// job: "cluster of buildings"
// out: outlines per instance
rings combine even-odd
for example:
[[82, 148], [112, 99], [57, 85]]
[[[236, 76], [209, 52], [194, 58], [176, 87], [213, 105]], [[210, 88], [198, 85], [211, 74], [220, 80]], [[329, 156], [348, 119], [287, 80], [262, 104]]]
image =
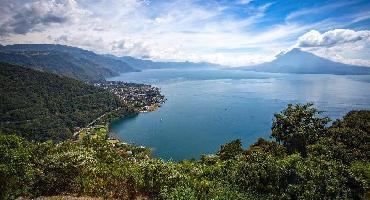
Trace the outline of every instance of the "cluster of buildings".
[[161, 105], [165, 101], [165, 97], [160, 93], [160, 89], [151, 85], [134, 83], [129, 83], [117, 81], [106, 81], [104, 82], [94, 83], [95, 86], [105, 89], [109, 91], [119, 97], [124, 103], [129, 105], [133, 107], [140, 112], [145, 112], [154, 110]]

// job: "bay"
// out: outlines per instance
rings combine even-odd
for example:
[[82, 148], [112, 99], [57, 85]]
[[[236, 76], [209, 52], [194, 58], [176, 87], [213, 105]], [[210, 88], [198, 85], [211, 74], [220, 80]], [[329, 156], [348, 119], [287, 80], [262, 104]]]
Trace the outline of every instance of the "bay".
[[111, 80], [151, 84], [161, 88], [162, 93], [166, 96], [167, 100], [158, 110], [120, 119], [111, 124], [111, 133], [124, 141], [153, 148], [154, 156], [167, 160], [178, 161], [184, 159], [198, 158], [203, 154], [215, 153], [220, 145], [235, 139], [241, 139], [246, 148], [260, 137], [269, 139], [271, 124], [274, 113], [279, 112], [289, 103], [300, 103], [313, 102], [318, 109], [325, 112], [322, 114], [336, 120], [351, 110], [362, 109], [370, 109], [370, 76], [344, 76], [321, 74], [285, 74], [263, 73], [234, 70], [202, 69], [189, 69], [185, 70], [175, 69], [157, 69], [130, 73], [125, 73], [110, 79]]

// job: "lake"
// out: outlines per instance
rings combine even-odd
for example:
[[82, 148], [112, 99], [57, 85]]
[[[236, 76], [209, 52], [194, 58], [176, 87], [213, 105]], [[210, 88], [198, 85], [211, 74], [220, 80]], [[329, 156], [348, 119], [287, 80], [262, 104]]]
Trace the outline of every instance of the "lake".
[[111, 133], [126, 142], [153, 148], [153, 156], [168, 160], [176, 161], [184, 159], [199, 158], [201, 154], [215, 153], [220, 145], [235, 139], [241, 139], [246, 148], [260, 137], [269, 139], [271, 125], [274, 113], [279, 112], [289, 103], [298, 103], [313, 102], [318, 109], [325, 112], [322, 114], [336, 120], [352, 109], [370, 109], [370, 76], [307, 75], [261, 73], [236, 70], [222, 70], [210, 69], [196, 70], [158, 69], [122, 74], [109, 80], [143, 83], [151, 84], [161, 88], [162, 93], [166, 96], [167, 100], [158, 110], [120, 119], [111, 124]]

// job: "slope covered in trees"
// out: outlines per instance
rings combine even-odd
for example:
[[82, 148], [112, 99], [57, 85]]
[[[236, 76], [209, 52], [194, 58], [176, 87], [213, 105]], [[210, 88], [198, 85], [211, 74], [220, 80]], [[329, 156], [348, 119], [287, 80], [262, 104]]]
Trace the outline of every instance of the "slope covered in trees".
[[114, 76], [118, 75], [118, 73], [108, 69], [100, 66], [86, 59], [78, 59], [66, 53], [51, 51], [46, 51], [42, 52], [38, 51], [27, 51], [25, 52], [0, 52], [0, 61], [24, 66], [30, 68], [53, 73], [66, 76], [85, 81], [92, 80], [102, 80], [106, 77]]
[[4, 62], [22, 65], [26, 67], [50, 72], [61, 75], [67, 76], [85, 81], [98, 80], [102, 80], [107, 77], [117, 76], [120, 73], [138, 71], [126, 63], [125, 62], [108, 57], [97, 54], [93, 52], [78, 48], [61, 45], [43, 44], [16, 44], [14, 45], [0, 46], [0, 62]]
[[243, 149], [240, 139], [221, 146], [220, 150], [213, 155], [205, 155], [199, 160], [187, 160], [177, 163], [147, 157], [148, 153], [145, 149], [118, 142], [113, 143], [107, 139], [106, 129], [90, 130], [89, 136], [77, 141], [66, 141], [55, 145], [51, 142], [39, 143], [29, 142], [17, 136], [0, 136], [0, 187], [2, 199], [12, 199], [21, 196], [33, 197], [66, 194], [97, 196], [106, 198], [129, 199], [266, 199], [369, 199], [370, 167], [369, 157], [370, 125], [370, 111], [353, 111], [331, 125], [328, 124], [328, 118], [322, 118], [311, 104], [305, 105], [290, 105], [283, 111], [275, 115], [271, 131], [274, 140], [270, 141], [260, 139], [247, 149]]
[[43, 140], [51, 139], [56, 140], [63, 140], [71, 137], [75, 127], [83, 127], [105, 113], [115, 110], [123, 105], [117, 97], [106, 91], [70, 78], [56, 75], [50, 73], [42, 72], [14, 65], [4, 63], [0, 63], [0, 99], [1, 103], [0, 132], [10, 134], [18, 134], [28, 139]]

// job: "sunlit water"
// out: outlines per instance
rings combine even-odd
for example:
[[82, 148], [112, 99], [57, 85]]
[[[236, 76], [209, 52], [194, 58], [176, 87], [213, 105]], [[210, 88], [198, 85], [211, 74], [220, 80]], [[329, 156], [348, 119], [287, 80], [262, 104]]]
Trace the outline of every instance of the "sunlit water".
[[268, 139], [270, 134], [270, 130], [273, 114], [280, 111], [289, 103], [297, 103], [312, 102], [328, 116], [334, 119], [343, 116], [346, 112], [356, 109], [370, 109], [370, 76], [305, 75], [289, 74], [274, 74], [250, 72], [233, 70], [185, 70], [162, 69], [122, 74], [121, 76], [110, 79], [131, 82], [148, 83], [159, 87], [168, 100], [158, 110], [148, 113], [142, 113], [136, 116], [123, 118], [112, 123], [111, 128], [112, 133], [125, 141], [153, 148], [154, 156], [166, 159], [179, 160], [183, 159], [198, 158], [201, 154], [214, 153], [221, 144], [237, 138], [241, 139], [245, 147], [255, 142], [257, 138], [262, 137]]

